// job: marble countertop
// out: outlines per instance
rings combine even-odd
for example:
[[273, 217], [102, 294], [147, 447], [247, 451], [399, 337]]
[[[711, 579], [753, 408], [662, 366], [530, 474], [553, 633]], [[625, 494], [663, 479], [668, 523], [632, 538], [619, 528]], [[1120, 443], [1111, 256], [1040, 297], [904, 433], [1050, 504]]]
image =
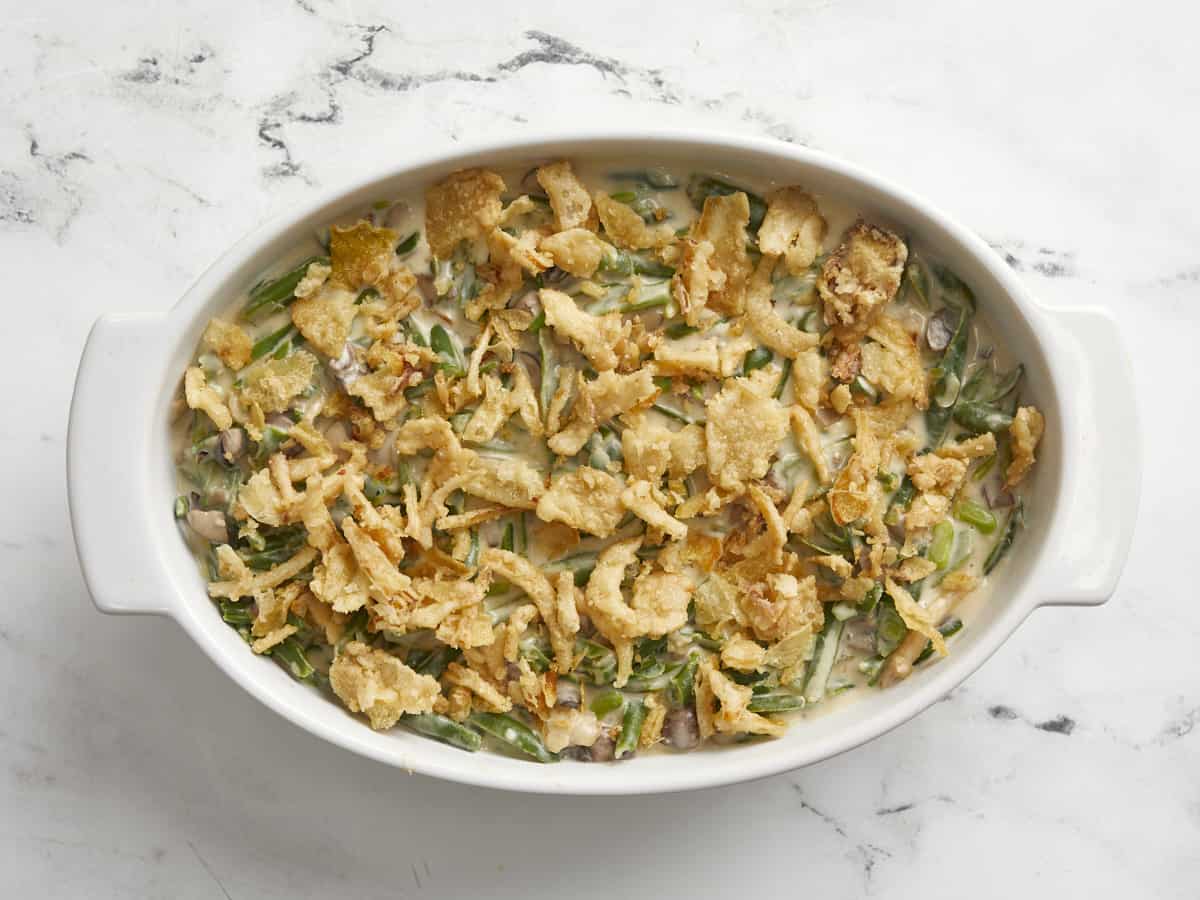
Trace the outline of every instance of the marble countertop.
[[[406, 3], [346, 2], [267, 0], [100, 5], [49, 0], [9, 10], [0, 38], [0, 253], [6, 267], [3, 450], [5, 499], [0, 522], [0, 860], [11, 895], [206, 898], [345, 896], [683, 896], [777, 895], [922, 897], [993, 896], [1195, 897], [1200, 876], [1200, 612], [1176, 541], [1189, 541], [1198, 502], [1192, 400], [1200, 391], [1200, 220], [1196, 219], [1197, 61], [1193, 45], [1200, 13], [1160, 0], [1138, 4], [1003, 4], [834, 2], [552, 5]], [[1145, 443], [1144, 499], [1131, 559], [1118, 593], [1105, 608], [1038, 611], [963, 688], [881, 740], [818, 766], [752, 784], [689, 795], [607, 800], [522, 798], [412, 777], [334, 749], [259, 707], [166, 619], [101, 617], [90, 605], [71, 545], [63, 478], [66, 416], [76, 362], [90, 323], [102, 312], [166, 308], [234, 238], [312, 191], [385, 164], [398, 149], [544, 128], [602, 124], [703, 126], [803, 143], [847, 158], [900, 181], [962, 219], [1002, 251], [1037, 293], [1055, 304], [1100, 303], [1118, 316], [1135, 357]]]

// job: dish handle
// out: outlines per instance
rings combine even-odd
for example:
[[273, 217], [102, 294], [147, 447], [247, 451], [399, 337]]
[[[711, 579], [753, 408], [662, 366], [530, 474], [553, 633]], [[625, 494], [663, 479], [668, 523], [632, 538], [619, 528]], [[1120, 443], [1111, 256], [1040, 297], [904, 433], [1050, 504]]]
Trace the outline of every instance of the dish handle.
[[163, 314], [108, 315], [97, 320], [88, 337], [78, 369], [70, 411], [67, 446], [68, 495], [73, 532], [84, 578], [97, 608], [106, 613], [168, 614], [172, 592], [158, 557], [160, 517], [151, 517], [148, 505], [150, 473], [154, 467], [148, 455], [155, 397], [162, 384], [147, 374], [162, 370], [152, 362], [162, 354]]
[[1062, 354], [1059, 363], [1066, 391], [1079, 405], [1068, 440], [1063, 448], [1064, 504], [1046, 585], [1048, 596], [1039, 600], [1039, 606], [1066, 605], [1093, 606], [1103, 604], [1114, 593], [1129, 552], [1139, 504], [1142, 453], [1133, 370], [1116, 321], [1108, 312], [1091, 307], [1045, 308], [1055, 325]]

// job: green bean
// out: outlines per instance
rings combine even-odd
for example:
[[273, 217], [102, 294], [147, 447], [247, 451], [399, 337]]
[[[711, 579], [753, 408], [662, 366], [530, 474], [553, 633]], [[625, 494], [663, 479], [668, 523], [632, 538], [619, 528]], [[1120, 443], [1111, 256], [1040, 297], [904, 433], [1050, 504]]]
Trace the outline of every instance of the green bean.
[[976, 307], [976, 301], [972, 290], [951, 270], [942, 266], [934, 266], [934, 274], [941, 286], [943, 303], [956, 309], [975, 311]]
[[678, 339], [696, 333], [701, 329], [683, 322], [670, 325], [665, 328], [665, 334], [672, 339]]
[[249, 301], [240, 314], [244, 320], [252, 321], [262, 311], [270, 306], [279, 309], [286, 307], [295, 299], [294, 291], [304, 277], [309, 266], [314, 263], [329, 264], [329, 257], [314, 256], [305, 260], [295, 268], [277, 279], [258, 283], [248, 292]]
[[295, 333], [294, 327], [290, 322], [280, 329], [261, 338], [252, 345], [251, 359], [256, 360], [263, 356], [274, 352], [281, 346], [285, 344], [288, 337]]
[[658, 261], [640, 254], [630, 254], [632, 258], [632, 268], [634, 274], [655, 279], [671, 279], [675, 274], [674, 268]]
[[455, 661], [461, 654], [461, 650], [442, 645], [430, 649], [410, 651], [405, 660], [405, 664], [420, 674], [428, 675], [434, 678], [440, 678], [451, 662]]
[[858, 611], [861, 616], [869, 616], [876, 608], [882, 595], [883, 589], [882, 584], [876, 582], [867, 591], [863, 599], [858, 605]]
[[238, 553], [248, 567], [257, 571], [265, 571], [288, 560], [298, 552], [306, 543], [307, 533], [302, 525], [276, 527], [260, 534], [264, 542], [261, 549], [251, 549], [239, 548]]
[[[846, 531], [838, 528], [831, 518], [824, 516], [819, 516], [814, 519], [813, 524], [822, 535], [841, 551], [849, 550], [851, 547], [851, 542], [847, 535]], [[831, 527], [824, 524], [827, 517]]]
[[749, 205], [749, 218], [748, 229], [752, 234], [756, 234], [766, 214], [767, 206], [763, 198], [752, 192], [720, 179], [697, 173], [691, 176], [686, 188], [686, 192], [695, 209], [702, 212], [705, 202], [709, 197], [730, 195], [739, 192], [746, 193]]
[[630, 677], [625, 686], [627, 690], [638, 692], [654, 692], [668, 688], [676, 674], [685, 664], [679, 663], [670, 666], [660, 661], [640, 672], [636, 672]]
[[1022, 379], [1024, 372], [1024, 368], [1023, 364], [1018, 364], [1012, 371], [1005, 376], [994, 386], [988, 399], [992, 402], [995, 403], [1002, 399], [1014, 390]]
[[773, 393], [774, 399], [779, 400], [781, 398], [792, 372], [793, 362], [792, 358], [786, 358], [782, 366], [781, 375], [778, 383]]
[[690, 706], [694, 698], [694, 681], [699, 662], [699, 653], [692, 653], [672, 678], [668, 688], [668, 695], [673, 704], [678, 707]]
[[932, 540], [929, 546], [928, 559], [936, 565], [939, 570], [944, 568], [948, 565], [953, 547], [955, 535], [954, 527], [950, 522], [943, 520], [934, 525], [932, 532]]
[[859, 662], [857, 667], [860, 673], [867, 676], [867, 683], [872, 686], [876, 685], [882, 672], [882, 667], [885, 661], [883, 657], [877, 655], [872, 657], [864, 659]]
[[804, 680], [803, 691], [806, 702], [811, 703], [819, 702], [825, 696], [828, 680], [838, 656], [840, 642], [844, 627], [844, 623], [829, 615], [817, 639], [813, 656], [808, 665]]
[[639, 699], [630, 701], [626, 704], [622, 718], [621, 730], [614, 751], [614, 758], [619, 759], [636, 751], [648, 710], [645, 702]]
[[902, 481], [900, 476], [890, 471], [877, 471], [876, 478], [887, 492], [894, 492], [898, 489]]
[[235, 602], [231, 600], [223, 599], [219, 603], [221, 617], [228, 624], [235, 626], [252, 624], [254, 618], [248, 604]]
[[908, 475], [905, 475], [899, 487], [892, 496], [889, 502], [889, 510], [894, 507], [905, 511], [915, 495], [915, 486]]
[[420, 231], [414, 231], [397, 245], [395, 253], [399, 256], [404, 256], [409, 254], [416, 248], [420, 235]]
[[678, 182], [670, 173], [663, 169], [657, 168], [649, 168], [644, 170], [634, 170], [614, 172], [609, 175], [610, 179], [622, 181], [631, 181], [644, 186], [661, 190], [669, 190], [678, 188]]
[[1023, 499], [1018, 498], [1010, 514], [1000, 537], [986, 558], [983, 567], [984, 576], [989, 574], [999, 563], [1011, 548], [1019, 529], [1023, 526], [1024, 518]]
[[539, 644], [536, 639], [530, 639], [520, 645], [520, 657], [527, 661], [535, 672], [542, 673], [548, 671], [551, 665], [551, 661], [543, 645]]
[[437, 324], [432, 327], [429, 337], [430, 347], [443, 359], [439, 366], [448, 374], [462, 376], [466, 374], [466, 367], [461, 353], [445, 328], [441, 324]]
[[546, 318], [544, 310], [541, 310], [532, 320], [528, 329], [529, 333], [539, 335], [546, 323]]
[[285, 665], [294, 678], [303, 681], [312, 680], [315, 670], [308, 660], [302, 647], [293, 635], [269, 650], [271, 655]]
[[971, 525], [982, 534], [989, 534], [993, 532], [998, 524], [994, 515], [982, 506], [970, 500], [963, 498], [958, 501], [955, 508], [955, 515], [959, 520]]
[[[668, 295], [664, 294], [652, 298], [622, 305], [619, 310], [623, 313], [635, 313], [663, 307], [667, 307], [671, 305], [673, 299]], [[667, 314], [671, 314], [669, 310]]]
[[505, 526], [502, 537], [501, 544], [501, 549], [512, 553], [515, 549], [515, 530], [512, 522], [508, 522]]
[[464, 560], [464, 564], [470, 568], [477, 568], [480, 552], [480, 539], [478, 529], [472, 528], [470, 531], [470, 542], [468, 552]]
[[525, 724], [509, 715], [495, 713], [477, 712], [470, 717], [469, 721], [481, 730], [514, 749], [542, 763], [558, 762], [558, 757], [547, 749], [539, 736]]
[[523, 555], [527, 553], [528, 549], [528, 538], [526, 516], [526, 512], [520, 512], [517, 517], [517, 525], [515, 547], [516, 545], [516, 552]]
[[553, 397], [558, 387], [558, 374], [557, 353], [551, 332], [543, 329], [537, 332], [539, 348], [540, 380], [540, 402], [543, 415], [547, 414]]
[[907, 626], [896, 610], [893, 602], [889, 598], [880, 602], [876, 611], [877, 616], [876, 635], [876, 651], [880, 656], [887, 657], [896, 647], [907, 633]]
[[747, 375], [750, 372], [764, 367], [772, 361], [773, 355], [771, 351], [764, 347], [757, 347], [747, 352], [744, 358], [742, 372]]
[[600, 693], [591, 701], [590, 708], [594, 715], [600, 719], [622, 706], [625, 701], [624, 696], [614, 688]]
[[959, 403], [954, 409], [953, 414], [954, 420], [968, 430], [974, 433], [995, 432], [1003, 431], [1011, 426], [1013, 417], [991, 405], [975, 401]]
[[685, 424], [705, 424], [705, 419], [691, 416], [688, 414], [658, 402], [654, 402], [651, 407], [660, 413]]
[[628, 276], [636, 274], [656, 278], [669, 278], [675, 274], [675, 269], [644, 255], [621, 250], [616, 251], [606, 255], [601, 261], [598, 271], [604, 273], [622, 276]]
[[[944, 392], [949, 378], [961, 381], [969, 336], [970, 309], [964, 305], [961, 309], [956, 329], [937, 368], [940, 373], [931, 391], [934, 395]], [[935, 402], [930, 404], [925, 415], [926, 426], [928, 434], [927, 448], [932, 449], [938, 447], [944, 439], [952, 415], [956, 407], [952, 401], [947, 407]]]
[[370, 286], [360, 291], [355, 300], [354, 305], [358, 306], [370, 301], [379, 299], [381, 296], [380, 292], [374, 286]]
[[609, 648], [603, 645], [585, 638], [577, 638], [574, 652], [582, 657], [575, 670], [579, 674], [586, 678], [594, 685], [610, 684], [615, 678], [617, 665], [615, 653]]
[[[938, 626], [938, 631], [944, 638], [948, 638], [956, 634], [962, 630], [964, 626], [961, 619], [953, 618]], [[918, 665], [925, 661], [933, 654], [934, 650], [931, 642], [927, 642], [924, 648], [914, 661], [912, 665]]]
[[918, 257], [914, 254], [910, 259], [904, 271], [904, 285], [906, 289], [906, 294], [915, 294], [921, 306], [928, 309], [930, 305], [928, 277], [923, 264]]
[[972, 476], [973, 479], [978, 481], [984, 479], [997, 463], [998, 455], [996, 451], [986, 457], [976, 468]]
[[767, 692], [760, 694], [753, 695], [747, 706], [748, 710], [755, 713], [774, 713], [794, 711], [805, 708], [806, 702], [803, 694], [787, 692]]
[[435, 713], [408, 714], [401, 719], [404, 725], [420, 734], [469, 752], [476, 752], [482, 747], [482, 738], [477, 732], [447, 717]]
[[652, 223], [661, 221], [659, 213], [664, 208], [654, 195], [643, 190], [635, 191], [622, 191], [611, 194], [611, 198], [630, 207], [635, 212], [647, 223]]
[[457, 284], [456, 293], [456, 298], [460, 306], [464, 306], [478, 295], [481, 289], [477, 277], [476, 269], [474, 263], [466, 263]]
[[851, 382], [849, 387], [852, 393], [863, 396], [875, 403], [879, 403], [880, 395], [876, 386], [861, 374], [855, 377]]
[[565, 569], [573, 572], [576, 585], [581, 586], [586, 583], [595, 565], [597, 557], [597, 552], [588, 551], [566, 557], [549, 564], [550, 571], [560, 571]]

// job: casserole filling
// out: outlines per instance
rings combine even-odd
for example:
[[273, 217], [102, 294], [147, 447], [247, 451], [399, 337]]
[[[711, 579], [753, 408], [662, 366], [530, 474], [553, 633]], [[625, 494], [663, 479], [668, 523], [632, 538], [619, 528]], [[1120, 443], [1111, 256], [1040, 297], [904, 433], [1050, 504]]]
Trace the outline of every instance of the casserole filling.
[[790, 714], [895, 683], [942, 654], [963, 625], [954, 610], [985, 584], [1021, 532], [1025, 482], [1045, 425], [1039, 411], [1020, 402], [1023, 369], [989, 337], [970, 287], [896, 234], [790, 184], [759, 192], [704, 172], [573, 165], [562, 159], [522, 172], [458, 171], [416, 196], [387, 198], [323, 231], [310, 249], [250, 288], [229, 316], [211, 321], [183, 381], [178, 428], [179, 520], [202, 562], [217, 612], [251, 645], [382, 730], [399, 725], [470, 751], [487, 744], [532, 760], [620, 760], [661, 745], [680, 750], [782, 734]]

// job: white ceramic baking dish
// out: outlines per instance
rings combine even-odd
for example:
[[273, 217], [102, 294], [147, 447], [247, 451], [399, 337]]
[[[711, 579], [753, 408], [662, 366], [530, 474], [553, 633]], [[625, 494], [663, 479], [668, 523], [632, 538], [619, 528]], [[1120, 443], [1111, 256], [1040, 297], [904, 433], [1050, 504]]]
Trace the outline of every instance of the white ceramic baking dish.
[[[1033, 609], [1045, 605], [1098, 605], [1111, 596], [1126, 558], [1138, 506], [1140, 449], [1131, 369], [1114, 321], [1100, 309], [1053, 309], [1035, 301], [1007, 264], [976, 235], [917, 197], [858, 168], [801, 147], [766, 140], [687, 132], [614, 134], [610, 132], [523, 140], [427, 154], [315, 201], [256, 230], [219, 259], [168, 312], [105, 315], [93, 326], [80, 363], [70, 415], [68, 473], [71, 516], [83, 574], [100, 611], [171, 616], [226, 673], [267, 706], [308, 731], [363, 755], [404, 769], [456, 781], [520, 791], [574, 794], [620, 794], [694, 789], [757, 778], [817, 762], [868, 741], [916, 715], [953, 689], [989, 657]], [[991, 599], [968, 618], [968, 628], [953, 642], [951, 655], [889, 690], [867, 693], [824, 715], [795, 721], [784, 738], [735, 747], [680, 754], [650, 754], [619, 763], [540, 765], [485, 752], [469, 754], [401, 730], [377, 734], [324, 695], [293, 680], [270, 659], [255, 657], [217, 613], [171, 513], [175, 484], [168, 432], [168, 409], [204, 325], [276, 259], [338, 215], [473, 165], [513, 165], [560, 157], [633, 160], [661, 164], [701, 162], [706, 170], [768, 177], [841, 199], [935, 251], [973, 287], [998, 339], [1027, 366], [1025, 397], [1045, 411], [1047, 425], [1031, 494], [1026, 528], [1004, 565], [994, 572]]]

